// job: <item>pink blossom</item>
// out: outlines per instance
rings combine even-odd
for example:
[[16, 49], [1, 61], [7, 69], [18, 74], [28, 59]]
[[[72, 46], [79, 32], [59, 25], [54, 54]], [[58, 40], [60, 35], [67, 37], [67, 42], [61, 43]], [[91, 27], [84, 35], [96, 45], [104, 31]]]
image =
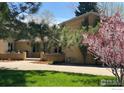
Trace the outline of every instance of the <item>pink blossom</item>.
[[89, 44], [89, 50], [92, 51], [99, 56], [100, 56], [101, 60], [106, 62], [107, 63], [111, 63], [113, 62], [117, 65], [123, 65], [124, 67], [124, 22], [122, 22], [121, 18], [119, 13], [118, 12], [113, 16], [109, 17], [103, 16], [105, 17], [101, 17], [101, 21], [99, 30], [97, 34], [93, 35], [89, 35], [82, 43], [84, 43], [84, 42]]

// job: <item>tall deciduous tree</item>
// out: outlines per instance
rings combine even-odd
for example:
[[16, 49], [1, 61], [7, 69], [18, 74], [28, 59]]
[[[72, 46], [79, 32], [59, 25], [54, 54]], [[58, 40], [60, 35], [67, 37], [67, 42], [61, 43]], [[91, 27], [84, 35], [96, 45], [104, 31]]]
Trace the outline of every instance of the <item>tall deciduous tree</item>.
[[83, 43], [87, 43], [89, 44], [89, 48], [88, 49], [98, 56], [101, 61], [102, 62], [104, 63], [111, 68], [113, 74], [116, 76], [117, 80], [117, 84], [122, 86], [124, 83], [124, 23], [121, 18], [119, 13], [116, 13], [116, 14], [110, 17], [105, 16], [101, 16], [101, 20], [99, 32], [93, 35], [88, 35], [88, 36], [83, 42]]
[[75, 13], [76, 16], [79, 16], [87, 12], [93, 11], [94, 12], [98, 12], [98, 10], [97, 3], [95, 2], [79, 2], [79, 5], [76, 10]]
[[120, 13], [122, 16], [123, 18], [124, 10], [123, 12], [124, 4], [121, 2], [115, 2], [117, 3], [113, 2], [102, 2], [100, 3], [101, 2], [98, 3], [99, 11], [100, 12], [104, 13], [104, 15], [109, 16], [111, 16], [115, 14], [117, 12], [114, 10], [120, 11]]
[[42, 14], [41, 17], [43, 21], [47, 24], [49, 24], [49, 25], [54, 23], [55, 19], [54, 20], [54, 15], [49, 11], [48, 10], [44, 10], [41, 14]]
[[41, 40], [43, 45], [43, 49], [41, 50], [45, 51], [46, 50], [45, 46], [46, 48], [46, 43], [44, 39], [45, 37], [49, 37], [50, 35], [50, 28], [48, 24], [42, 23], [39, 24], [34, 22], [33, 20], [32, 22], [29, 22], [28, 24], [29, 26], [28, 30], [29, 28], [29, 33], [32, 40], [33, 41], [35, 41], [35, 38], [40, 38], [40, 40]]

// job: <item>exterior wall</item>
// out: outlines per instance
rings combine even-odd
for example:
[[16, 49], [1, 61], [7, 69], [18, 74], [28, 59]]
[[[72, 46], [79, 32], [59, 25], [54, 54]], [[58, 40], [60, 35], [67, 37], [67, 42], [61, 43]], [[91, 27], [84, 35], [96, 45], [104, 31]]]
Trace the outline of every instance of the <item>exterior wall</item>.
[[8, 42], [4, 40], [1, 39], [0, 42], [0, 55], [2, 53], [6, 53], [8, 49]]
[[[80, 16], [74, 18], [64, 22], [59, 25], [61, 26], [65, 26], [66, 27], [71, 31], [75, 31], [81, 28], [83, 22], [84, 24], [86, 21], [87, 19], [88, 21], [89, 26], [93, 26], [96, 25], [96, 24], [99, 19], [99, 15], [97, 13], [93, 12], [89, 12], [89, 13], [84, 14]], [[65, 51], [65, 56], [68, 57], [72, 58], [73, 62], [72, 60], [72, 63], [79, 63], [83, 64], [83, 56], [79, 48], [75, 46], [74, 46], [70, 48], [66, 48]], [[90, 54], [88, 54], [88, 61], [87, 59], [88, 62], [86, 63], [90, 64], [94, 64], [93, 61], [94, 60], [92, 55]]]
[[48, 54], [44, 54], [42, 51], [40, 55], [41, 60], [54, 61], [52, 62], [57, 61], [61, 62], [65, 61], [65, 55], [56, 53]]
[[91, 26], [94, 26], [99, 19], [99, 18], [98, 14], [93, 12], [89, 12], [89, 13], [84, 14], [80, 16], [74, 18], [64, 22], [60, 24], [60, 26], [63, 25], [69, 29], [72, 30], [76, 30], [81, 28], [82, 24], [83, 23], [87, 22], [85, 21], [88, 20], [88, 24]]
[[22, 52], [24, 53], [8, 53], [0, 54], [0, 60], [25, 60], [26, 58], [26, 52]]
[[90, 26], [92, 26], [96, 25], [97, 21], [99, 20], [99, 16], [92, 14], [91, 13], [88, 17], [88, 21]]
[[[65, 54], [65, 60], [67, 58], [71, 58], [71, 63], [82, 64], [84, 64], [83, 60], [83, 56], [80, 49], [78, 48], [80, 47], [74, 46], [73, 46], [69, 48], [66, 48], [64, 52]], [[87, 63], [85, 64], [95, 64], [94, 58], [93, 54], [92, 54], [88, 52], [87, 55]]]
[[28, 58], [40, 58], [40, 56], [41, 52], [28, 52], [27, 55]]
[[[14, 49], [16, 52], [19, 51], [23, 52], [28, 51], [32, 51], [31, 44], [31, 42], [27, 41], [23, 42], [25, 41], [15, 41], [14, 44]], [[8, 42], [6, 40], [2, 40], [1, 38], [0, 43], [0, 53], [4, 53], [8, 52]]]
[[94, 59], [93, 54], [92, 54], [88, 52], [87, 57], [87, 64], [95, 64], [95, 60]]
[[31, 42], [29, 41], [15, 41], [15, 51], [18, 51], [23, 52], [27, 51], [31, 52], [32, 51]]
[[64, 52], [65, 53], [65, 57], [68, 58], [72, 58], [72, 61], [71, 59], [72, 63], [76, 63], [83, 64], [83, 55], [82, 55], [80, 50], [77, 46], [73, 46], [69, 48], [66, 48]]
[[65, 22], [64, 24], [68, 29], [72, 30], [76, 30], [81, 28], [81, 23], [84, 18], [84, 17], [81, 16], [81, 17], [71, 21]]

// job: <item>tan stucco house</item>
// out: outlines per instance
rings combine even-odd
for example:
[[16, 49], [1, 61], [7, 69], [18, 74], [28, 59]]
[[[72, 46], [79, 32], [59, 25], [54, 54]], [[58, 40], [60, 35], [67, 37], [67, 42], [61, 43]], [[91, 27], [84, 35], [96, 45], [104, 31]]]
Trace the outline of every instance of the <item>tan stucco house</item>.
[[58, 25], [62, 26], [66, 26], [68, 29], [73, 30], [81, 29], [83, 23], [84, 25], [87, 21], [88, 23], [88, 25], [91, 26], [95, 26], [99, 20], [99, 14], [95, 12], [88, 12], [84, 14], [73, 18], [63, 22]]
[[[87, 20], [89, 26], [95, 26], [99, 20], [99, 16], [98, 13], [94, 12], [88, 12], [84, 14], [77, 17], [72, 18], [72, 19], [66, 21], [59, 24], [61, 26], [63, 26], [67, 28], [71, 31], [75, 31], [81, 29], [83, 23], [84, 25]], [[70, 48], [66, 48], [65, 51], [64, 51], [67, 58], [71, 58], [72, 63], [76, 63], [83, 64], [83, 56], [79, 47], [77, 46], [71, 46]], [[88, 63], [92, 63], [93, 61], [93, 57], [89, 52], [88, 56], [88, 60], [87, 58]]]
[[21, 40], [15, 41], [14, 43], [15, 47], [15, 51], [25, 52], [26, 51], [31, 52], [32, 51], [31, 42], [32, 41], [28, 40], [23, 39]]
[[8, 40], [6, 40], [0, 39], [0, 54], [3, 53], [12, 52], [16, 52], [21, 51], [22, 52], [27, 51], [31, 51], [30, 41], [26, 40], [25, 40], [11, 41], [11, 42]]
[[[10, 53], [21, 53], [26, 52], [27, 53], [27, 57], [40, 57], [40, 51], [36, 51], [40, 49], [36, 49], [37, 47], [32, 45], [32, 42], [29, 40], [24, 39], [18, 40], [11, 40], [11, 41], [7, 39], [7, 40], [0, 39], [0, 54], [4, 54], [12, 52]], [[37, 44], [38, 43], [41, 45], [42, 45], [42, 42], [34, 42]]]
[[6, 40], [0, 39], [0, 53], [4, 53], [8, 51], [8, 42]]
[[[59, 24], [60, 26], [64, 26], [68, 28], [71, 32], [72, 30], [75, 31], [79, 29], [81, 29], [82, 25], [83, 24], [87, 21], [90, 26], [94, 26], [97, 22], [99, 19], [99, 15], [97, 13], [93, 12], [90, 12], [86, 13], [80, 16], [72, 18], [72, 19], [66, 21]], [[18, 51], [22, 52], [26, 52], [30, 53], [34, 51], [34, 49], [31, 44], [31, 41], [30, 40], [26, 40], [10, 41], [11, 42], [1, 39], [0, 40], [0, 54], [3, 53], [9, 52], [11, 51], [18, 52]], [[74, 63], [84, 64], [83, 63], [83, 56], [79, 47], [77, 46], [72, 46], [69, 48], [65, 48], [64, 53], [65, 53], [65, 57], [67, 58], [71, 58], [71, 62]], [[92, 60], [93, 60], [91, 55], [89, 55], [88, 62], [92, 62]], [[31, 56], [32, 56], [32, 54], [28, 55]], [[40, 54], [35, 54], [38, 55]]]

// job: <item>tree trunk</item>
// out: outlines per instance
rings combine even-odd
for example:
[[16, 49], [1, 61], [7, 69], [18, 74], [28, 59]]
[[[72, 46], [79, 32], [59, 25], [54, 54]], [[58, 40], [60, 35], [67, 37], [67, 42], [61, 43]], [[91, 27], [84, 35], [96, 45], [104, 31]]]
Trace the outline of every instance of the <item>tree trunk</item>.
[[116, 75], [117, 81], [117, 86], [123, 86], [124, 82], [123, 83], [124, 79], [123, 73], [120, 72], [120, 75]]

